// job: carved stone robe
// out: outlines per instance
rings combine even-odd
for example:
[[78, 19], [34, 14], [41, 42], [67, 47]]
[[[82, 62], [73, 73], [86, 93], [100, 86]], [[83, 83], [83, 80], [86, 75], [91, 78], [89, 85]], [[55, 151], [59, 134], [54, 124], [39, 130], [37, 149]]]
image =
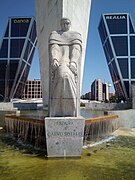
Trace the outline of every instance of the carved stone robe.
[[79, 113], [80, 101], [79, 103], [80, 95], [80, 83], [79, 85], [80, 78], [79, 74], [80, 72], [80, 68], [82, 49], [82, 43], [81, 36], [79, 33], [71, 31], [65, 31], [67, 32], [59, 31], [53, 31], [50, 35], [49, 41], [50, 71], [50, 85], [49, 112], [49, 116], [56, 117], [77, 117]]

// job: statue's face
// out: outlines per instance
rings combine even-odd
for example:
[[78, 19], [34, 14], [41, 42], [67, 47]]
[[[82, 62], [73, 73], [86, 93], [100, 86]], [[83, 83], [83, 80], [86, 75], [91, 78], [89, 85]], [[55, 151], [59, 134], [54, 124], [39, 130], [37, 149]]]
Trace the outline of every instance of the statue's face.
[[63, 19], [65, 20], [62, 20], [61, 25], [62, 30], [64, 31], [68, 31], [69, 30], [71, 26], [71, 22], [67, 19]]

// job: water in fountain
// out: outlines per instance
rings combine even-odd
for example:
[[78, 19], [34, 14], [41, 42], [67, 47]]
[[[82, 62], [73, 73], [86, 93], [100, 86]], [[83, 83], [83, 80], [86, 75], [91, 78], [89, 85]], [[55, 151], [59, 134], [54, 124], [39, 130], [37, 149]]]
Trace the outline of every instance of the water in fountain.
[[103, 117], [97, 118], [93, 118], [90, 120], [86, 120], [84, 133], [84, 143], [86, 144], [91, 142], [92, 143], [98, 141], [99, 141], [104, 138], [105, 138], [110, 135], [113, 133], [111, 132], [113, 132], [120, 127], [120, 123], [117, 116], [105, 116]]
[[12, 135], [12, 136], [17, 138], [17, 140], [24, 142], [22, 143], [30, 144], [37, 148], [41, 148], [45, 149], [46, 147], [45, 138], [45, 134], [44, 121], [42, 120], [33, 119], [29, 117], [17, 117], [13, 115], [6, 115], [5, 120], [6, 126], [6, 130], [8, 134]]
[[[40, 117], [39, 114], [37, 115], [32, 116], [30, 113], [28, 115], [24, 115], [24, 114], [19, 116], [11, 115], [6, 115], [5, 120], [6, 126], [6, 130], [8, 134], [10, 134], [15, 137], [20, 141], [20, 140], [24, 143], [26, 143], [32, 145], [37, 148], [37, 147], [42, 149], [43, 147], [45, 150], [46, 146], [45, 130], [44, 121], [45, 116], [43, 116], [43, 112], [40, 112]], [[105, 117], [91, 118], [90, 120], [86, 120], [84, 134], [84, 142], [85, 144], [88, 142], [98, 141], [105, 137], [105, 136], [110, 134], [119, 127], [119, 122], [120, 121], [116, 120], [116, 116], [107, 117], [103, 116]], [[88, 118], [88, 111], [87, 113], [86, 112]], [[94, 115], [97, 116], [97, 113]], [[83, 112], [84, 114], [84, 109]]]

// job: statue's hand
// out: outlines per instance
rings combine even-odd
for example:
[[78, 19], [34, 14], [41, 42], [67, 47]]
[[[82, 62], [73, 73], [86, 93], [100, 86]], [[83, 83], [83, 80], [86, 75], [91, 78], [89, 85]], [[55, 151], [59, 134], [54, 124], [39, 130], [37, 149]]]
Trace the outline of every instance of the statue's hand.
[[52, 65], [54, 70], [58, 68], [56, 67], [59, 67], [59, 63], [58, 63], [57, 59], [53, 59], [53, 61]]
[[74, 74], [77, 75], [77, 66], [75, 62], [71, 62], [69, 66], [69, 67]]

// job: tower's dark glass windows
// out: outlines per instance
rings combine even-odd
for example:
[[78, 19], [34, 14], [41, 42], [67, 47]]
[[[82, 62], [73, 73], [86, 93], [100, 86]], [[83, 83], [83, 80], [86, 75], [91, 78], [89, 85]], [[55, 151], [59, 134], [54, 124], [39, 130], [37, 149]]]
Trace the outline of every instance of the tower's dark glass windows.
[[5, 80], [5, 76], [7, 65], [7, 61], [4, 60], [0, 60], [0, 80]]
[[107, 38], [107, 34], [105, 26], [103, 20], [101, 18], [100, 26], [99, 27], [99, 31], [101, 38], [102, 43], [104, 43], [105, 39]]
[[104, 47], [106, 57], [108, 62], [110, 62], [111, 61], [113, 57], [113, 53], [110, 45], [109, 39], [107, 39], [105, 44]]
[[[23, 18], [24, 17], [20, 18], [9, 18], [3, 39], [2, 39], [0, 47], [0, 101], [3, 100], [8, 101], [13, 98], [21, 98], [24, 86], [27, 79], [31, 64], [35, 49], [36, 44], [37, 42], [35, 21], [33, 17]], [[25, 58], [24, 56], [25, 53]]]
[[114, 15], [105, 15], [105, 17], [108, 27], [110, 34], [127, 34], [127, 16], [124, 14], [118, 14]]
[[131, 36], [130, 39], [130, 45], [131, 43], [130, 50], [130, 54], [131, 56], [135, 56], [135, 36]]
[[135, 79], [135, 58], [132, 58], [131, 61], [131, 78]]
[[113, 44], [116, 54], [116, 56], [128, 56], [128, 40], [126, 36], [114, 36], [116, 37], [112, 37], [112, 40]]
[[119, 67], [121, 71], [122, 77], [124, 78], [128, 78], [128, 59], [126, 58], [118, 58], [118, 61]]
[[28, 30], [31, 20], [30, 18], [18, 18], [14, 19], [11, 19], [11, 37], [26, 37], [28, 32]]
[[10, 79], [13, 80], [15, 79], [15, 77], [18, 65], [18, 60], [10, 60]]
[[10, 57], [13, 58], [19, 58], [22, 52], [24, 45], [25, 39], [11, 39], [11, 43], [10, 48], [11, 46], [10, 51]]
[[133, 30], [133, 26], [130, 19], [129, 18], [129, 23], [130, 33], [133, 34], [135, 33], [134, 28]]
[[[133, 21], [132, 21], [130, 16], [126, 13], [121, 14], [117, 13], [118, 14], [105, 14], [101, 16], [101, 19], [99, 25], [99, 32], [103, 47], [106, 56], [107, 62], [110, 72], [116, 93], [120, 98], [127, 99], [132, 97], [132, 95], [131, 82], [135, 81], [135, 34]], [[106, 40], [104, 37], [104, 27], [106, 30], [108, 39]]]
[[0, 49], [0, 58], [7, 58], [8, 56], [8, 40], [6, 39], [4, 39], [2, 43], [2, 45]]
[[29, 37], [32, 42], [34, 42], [37, 35], [36, 34], [36, 22], [34, 22], [31, 29], [30, 36], [31, 37]]
[[29, 42], [31, 41], [28, 41], [25, 53], [24, 54], [24, 58], [25, 60], [28, 59], [29, 54], [30, 55], [33, 45]]
[[8, 23], [6, 31], [4, 37], [8, 37], [9, 35], [9, 23]]

